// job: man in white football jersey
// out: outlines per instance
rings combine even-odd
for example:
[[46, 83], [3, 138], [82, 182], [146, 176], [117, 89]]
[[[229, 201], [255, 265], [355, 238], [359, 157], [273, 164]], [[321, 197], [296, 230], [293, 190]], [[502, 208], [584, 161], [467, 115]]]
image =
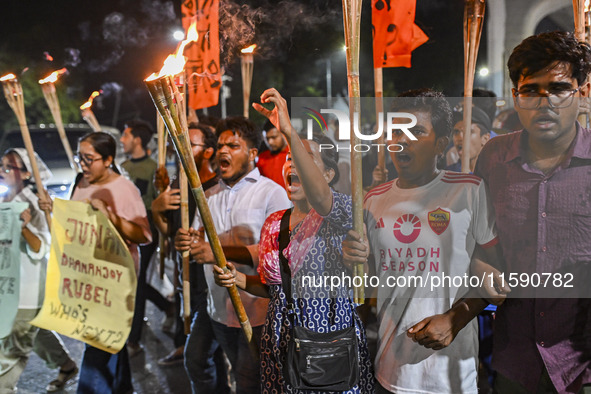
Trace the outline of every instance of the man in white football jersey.
[[369, 251], [373, 254], [369, 264], [381, 281], [377, 291], [377, 305], [379, 326], [376, 362], [376, 376], [383, 392], [410, 393], [477, 393], [478, 323], [473, 319], [488, 303], [480, 298], [466, 298], [472, 255], [480, 261], [496, 262], [498, 252], [494, 220], [484, 183], [476, 176], [437, 170], [437, 158], [447, 146], [451, 129], [451, 108], [441, 93], [425, 89], [406, 93], [395, 102], [395, 112], [408, 112], [416, 116], [417, 124], [410, 130], [416, 141], [401, 131], [394, 131], [391, 142], [404, 147], [400, 153], [390, 153], [400, 178], [371, 189], [364, 200], [364, 218], [369, 246], [362, 244], [356, 235], [343, 247], [345, 256], [351, 261], [359, 261]]

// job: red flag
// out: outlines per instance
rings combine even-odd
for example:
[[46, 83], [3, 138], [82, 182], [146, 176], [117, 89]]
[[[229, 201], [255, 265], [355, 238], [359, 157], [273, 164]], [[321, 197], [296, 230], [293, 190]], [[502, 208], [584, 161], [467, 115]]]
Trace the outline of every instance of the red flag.
[[188, 45], [184, 53], [187, 58], [185, 70], [189, 97], [189, 106], [194, 109], [199, 109], [218, 105], [221, 84], [222, 86], [219, 44], [219, 0], [184, 0], [181, 6], [183, 26], [186, 32], [195, 16], [196, 18], [199, 37], [197, 42]]
[[374, 52], [374, 68], [397, 67], [411, 67], [411, 52], [419, 46], [426, 42], [428, 38], [424, 32], [414, 23], [416, 6], [416, 0], [372, 0], [372, 15]]

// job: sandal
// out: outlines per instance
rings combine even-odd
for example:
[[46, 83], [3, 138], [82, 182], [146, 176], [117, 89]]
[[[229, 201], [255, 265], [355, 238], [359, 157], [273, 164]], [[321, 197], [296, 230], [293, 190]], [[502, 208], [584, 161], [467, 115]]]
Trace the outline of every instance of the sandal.
[[55, 392], [60, 390], [64, 388], [67, 383], [77, 375], [79, 370], [78, 367], [74, 367], [74, 368], [68, 371], [60, 370], [57, 378], [49, 383], [45, 390], [48, 392]]

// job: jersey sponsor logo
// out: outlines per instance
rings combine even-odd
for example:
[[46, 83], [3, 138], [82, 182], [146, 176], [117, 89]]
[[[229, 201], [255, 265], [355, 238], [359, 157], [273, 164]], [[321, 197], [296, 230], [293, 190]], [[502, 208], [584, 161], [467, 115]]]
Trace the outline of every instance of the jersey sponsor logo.
[[375, 226], [375, 229], [382, 228], [386, 227], [385, 226], [384, 223], [383, 218], [380, 218], [377, 222]]
[[441, 235], [448, 227], [450, 220], [450, 212], [442, 209], [439, 206], [437, 209], [429, 212], [428, 215], [428, 223], [431, 228], [437, 235]]
[[418, 217], [412, 214], [404, 214], [398, 218], [394, 224], [393, 232], [395, 237], [399, 242], [406, 243], [411, 243], [415, 241], [418, 237], [421, 231], [421, 225], [420, 221]]

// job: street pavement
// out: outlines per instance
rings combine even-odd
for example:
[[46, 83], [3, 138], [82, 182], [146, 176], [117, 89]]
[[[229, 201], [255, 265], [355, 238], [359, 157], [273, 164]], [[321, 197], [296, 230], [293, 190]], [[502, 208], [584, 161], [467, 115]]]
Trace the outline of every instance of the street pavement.
[[[173, 393], [178, 394], [191, 393], [190, 383], [186, 375], [182, 364], [171, 366], [161, 366], [157, 364], [158, 359], [162, 358], [172, 351], [174, 347], [172, 337], [161, 330], [161, 324], [164, 318], [164, 313], [158, 310], [149, 300], [146, 305], [146, 315], [147, 319], [142, 334], [143, 351], [131, 359], [131, 365], [134, 391], [139, 394], [164, 394]], [[21, 376], [18, 386], [18, 394], [33, 394], [46, 393], [45, 388], [49, 382], [57, 377], [58, 370], [49, 370], [45, 364], [36, 354], [32, 353], [26, 368]], [[72, 357], [79, 367], [84, 349], [84, 344], [76, 340], [61, 336]], [[77, 378], [62, 390], [55, 393], [75, 393], [77, 386]]]

